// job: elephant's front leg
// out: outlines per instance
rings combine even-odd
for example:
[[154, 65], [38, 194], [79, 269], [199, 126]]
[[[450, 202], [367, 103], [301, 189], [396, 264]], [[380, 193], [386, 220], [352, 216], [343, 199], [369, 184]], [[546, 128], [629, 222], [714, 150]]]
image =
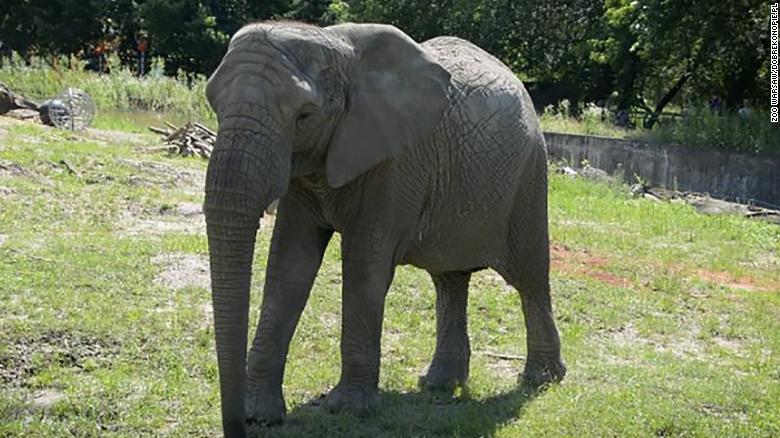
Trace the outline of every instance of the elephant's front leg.
[[377, 410], [379, 406], [378, 386], [380, 362], [380, 349], [383, 314], [386, 294], [394, 273], [393, 251], [384, 251], [376, 248], [360, 249], [364, 245], [351, 245], [352, 238], [346, 237], [342, 246], [343, 261], [342, 335], [341, 340], [342, 369], [339, 384], [327, 395], [326, 406], [330, 412], [348, 411], [360, 416], [369, 414]]
[[246, 417], [249, 423], [273, 424], [282, 422], [286, 411], [282, 391], [282, 384], [289, 344], [311, 290], [312, 285], [332, 232], [305, 221], [305, 215], [283, 201], [279, 208], [267, 264], [263, 299], [260, 317], [255, 337], [249, 352], [247, 364], [247, 383]]

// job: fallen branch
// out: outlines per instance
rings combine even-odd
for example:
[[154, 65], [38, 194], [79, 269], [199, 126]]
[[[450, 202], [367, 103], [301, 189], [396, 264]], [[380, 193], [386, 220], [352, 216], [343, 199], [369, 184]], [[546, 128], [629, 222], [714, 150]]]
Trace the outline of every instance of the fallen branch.
[[512, 360], [525, 361], [527, 357], [523, 356], [489, 351], [475, 351], [475, 353], [504, 360]]

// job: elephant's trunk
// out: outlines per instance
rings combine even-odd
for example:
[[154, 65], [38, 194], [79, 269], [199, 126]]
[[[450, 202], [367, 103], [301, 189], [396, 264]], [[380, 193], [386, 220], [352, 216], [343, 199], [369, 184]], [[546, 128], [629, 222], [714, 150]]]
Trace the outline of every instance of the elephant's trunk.
[[207, 171], [204, 210], [207, 224], [215, 330], [222, 408], [224, 436], [246, 436], [244, 405], [245, 394], [248, 309], [254, 247], [259, 221], [265, 208], [285, 191], [289, 174], [289, 152], [285, 154], [278, 135], [256, 126], [247, 127], [247, 120], [240, 129], [236, 120], [232, 119], [221, 127]]

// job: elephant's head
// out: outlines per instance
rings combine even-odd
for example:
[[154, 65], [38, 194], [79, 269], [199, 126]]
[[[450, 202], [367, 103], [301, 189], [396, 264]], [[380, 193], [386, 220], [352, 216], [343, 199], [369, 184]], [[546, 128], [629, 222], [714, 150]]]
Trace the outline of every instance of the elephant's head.
[[209, 242], [217, 350], [221, 390], [223, 423], [227, 435], [241, 435], [244, 431], [244, 397], [248, 304], [255, 236], [262, 212], [271, 202], [284, 194], [291, 178], [309, 174], [319, 174], [334, 188], [344, 185], [383, 160], [412, 146], [431, 134], [448, 105], [447, 92], [450, 75], [405, 34], [392, 26], [345, 24], [323, 29], [296, 23], [263, 23], [245, 26], [232, 39], [221, 64], [209, 80], [206, 92], [209, 103], [218, 115], [219, 130], [216, 144], [208, 167], [204, 208]]

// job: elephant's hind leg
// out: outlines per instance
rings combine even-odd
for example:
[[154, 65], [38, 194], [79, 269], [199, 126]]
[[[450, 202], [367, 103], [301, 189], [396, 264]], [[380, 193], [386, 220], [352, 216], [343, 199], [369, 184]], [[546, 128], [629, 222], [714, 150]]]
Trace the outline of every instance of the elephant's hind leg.
[[437, 338], [435, 354], [431, 363], [424, 374], [420, 378], [420, 386], [426, 389], [452, 392], [459, 385], [464, 385], [468, 377], [469, 370], [470, 350], [467, 328], [467, 317], [466, 313], [468, 294], [468, 286], [471, 274], [467, 272], [449, 272], [441, 274], [431, 274], [437, 292], [436, 307], [437, 329]]
[[508, 248], [506, 260], [496, 269], [502, 277], [520, 293], [527, 335], [527, 360], [523, 376], [523, 383], [536, 386], [559, 381], [565, 376], [566, 368], [560, 353], [560, 338], [554, 319], [550, 295], [549, 272], [550, 263], [547, 225], [546, 192], [543, 192], [544, 199], [536, 199], [537, 203], [525, 198], [521, 204], [524, 208], [511, 219], [512, 225], [508, 237]]

